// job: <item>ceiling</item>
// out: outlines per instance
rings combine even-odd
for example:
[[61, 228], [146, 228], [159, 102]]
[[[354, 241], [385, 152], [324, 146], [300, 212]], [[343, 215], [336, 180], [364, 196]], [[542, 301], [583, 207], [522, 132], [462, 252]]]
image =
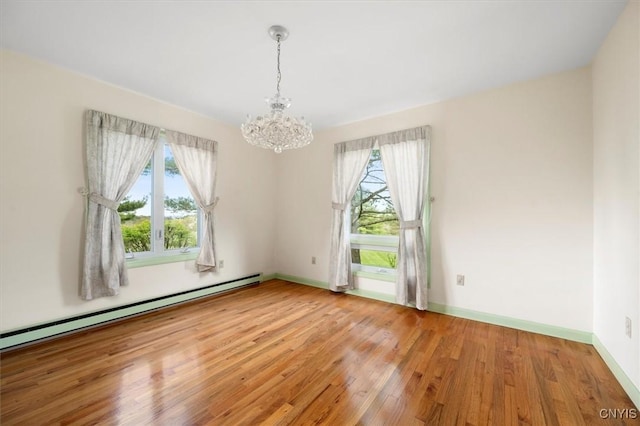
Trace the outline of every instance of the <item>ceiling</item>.
[[272, 24], [286, 25], [291, 35], [282, 45], [282, 95], [292, 98], [291, 115], [303, 115], [318, 129], [355, 121], [588, 65], [627, 2], [614, 0], [468, 1], [146, 1], [28, 1], [0, 0], [0, 40], [1, 46], [238, 126], [249, 112], [254, 115], [267, 111], [263, 99], [275, 93], [276, 65], [276, 45], [266, 32]]

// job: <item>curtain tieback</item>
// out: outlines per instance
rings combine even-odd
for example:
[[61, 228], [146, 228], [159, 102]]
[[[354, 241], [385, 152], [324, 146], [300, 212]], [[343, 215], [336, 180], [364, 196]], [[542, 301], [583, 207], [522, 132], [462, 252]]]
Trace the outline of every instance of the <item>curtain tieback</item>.
[[202, 207], [203, 212], [206, 213], [212, 213], [217, 204], [219, 200], [219, 197], [216, 197], [213, 203], [210, 204]]
[[118, 208], [120, 204], [119, 202], [106, 198], [98, 194], [94, 193], [90, 193], [89, 195], [89, 199], [95, 203], [102, 205], [107, 208], [117, 212]]
[[423, 224], [421, 220], [412, 220], [408, 221], [402, 221], [400, 224], [400, 229], [417, 229], [422, 228]]
[[332, 202], [332, 208], [335, 210], [345, 211], [347, 206], [347, 203], [340, 203]]

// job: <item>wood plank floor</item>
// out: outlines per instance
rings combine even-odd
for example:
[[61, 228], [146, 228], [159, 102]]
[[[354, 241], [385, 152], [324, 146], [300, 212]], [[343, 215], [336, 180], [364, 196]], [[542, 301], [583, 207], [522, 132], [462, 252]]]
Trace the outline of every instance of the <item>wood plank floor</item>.
[[639, 424], [637, 419], [600, 419], [600, 409], [633, 409], [633, 405], [592, 346], [356, 297], [275, 280], [263, 284], [2, 354], [1, 361], [1, 424], [6, 425], [75, 424], [249, 425], [260, 424], [398, 425], [608, 425]]

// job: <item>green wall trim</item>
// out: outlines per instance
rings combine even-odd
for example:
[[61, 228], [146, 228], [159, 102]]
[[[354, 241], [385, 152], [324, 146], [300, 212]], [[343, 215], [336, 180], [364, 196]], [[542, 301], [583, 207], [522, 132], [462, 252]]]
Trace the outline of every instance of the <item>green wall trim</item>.
[[590, 344], [592, 343], [592, 333], [545, 324], [514, 318], [461, 308], [449, 306], [441, 304], [429, 302], [427, 307], [430, 311], [478, 321], [536, 333], [565, 339]]
[[260, 279], [260, 283], [274, 279], [276, 279], [276, 273], [267, 275], [261, 274]]
[[305, 278], [288, 275], [276, 273], [274, 278], [301, 284], [302, 284], [325, 289], [329, 290], [328, 283], [324, 282]]
[[127, 268], [131, 269], [136, 268], [156, 265], [170, 263], [193, 260], [197, 259], [200, 251], [194, 251], [192, 252], [170, 255], [149, 257], [126, 259], [126, 264]]
[[[274, 278], [301, 284], [311, 286], [328, 290], [329, 288], [328, 283], [324, 282], [300, 277], [276, 273]], [[356, 289], [345, 292], [348, 294], [391, 303], [395, 303], [395, 296], [366, 290]]]
[[[589, 344], [592, 344], [592, 333], [529, 321], [460, 308], [430, 302], [428, 305], [428, 310], [434, 312], [478, 321], [541, 334]], [[325, 289], [328, 289], [328, 284], [320, 281], [294, 276], [276, 273], [276, 278], [296, 283], [303, 284]], [[364, 290], [356, 289], [346, 293], [378, 300], [386, 302], [395, 303], [395, 296], [391, 295]]]
[[[592, 334], [592, 344], [616, 378], [637, 408], [640, 409], [640, 391], [622, 369], [595, 334]], [[622, 408], [630, 408], [628, 407], [619, 407]]]
[[256, 282], [257, 278], [249, 278], [214, 287], [197, 290], [184, 294], [168, 297], [164, 299], [141, 304], [134, 306], [94, 315], [93, 316], [63, 323], [6, 337], [0, 338], [0, 350], [68, 333], [107, 322], [131, 316], [139, 315], [157, 309], [199, 298], [230, 290]]

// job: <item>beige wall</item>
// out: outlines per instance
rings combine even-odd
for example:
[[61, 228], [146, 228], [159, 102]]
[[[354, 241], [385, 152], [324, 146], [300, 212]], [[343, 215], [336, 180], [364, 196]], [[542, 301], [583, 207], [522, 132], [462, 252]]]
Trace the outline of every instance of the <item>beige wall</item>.
[[[1, 241], [2, 330], [6, 330], [129, 303], [258, 272], [279, 272], [326, 282], [327, 267], [332, 144], [337, 142], [424, 124], [433, 125], [432, 169], [433, 207], [433, 302], [590, 332], [592, 315], [591, 116], [590, 72], [588, 68], [319, 132], [310, 147], [277, 155], [244, 144], [237, 129], [187, 111], [6, 51], [2, 52]], [[221, 198], [217, 219], [219, 253], [226, 265], [220, 274], [196, 274], [190, 261], [130, 270], [131, 285], [118, 297], [82, 302], [77, 296], [81, 254], [83, 201], [75, 190], [84, 184], [82, 133], [82, 113], [87, 107], [220, 141], [219, 191]], [[458, 272], [466, 275], [466, 287], [456, 287], [453, 280]], [[318, 256], [318, 265], [311, 265], [310, 256]]]
[[[3, 331], [112, 307], [236, 278], [258, 272], [273, 273], [273, 252], [276, 180], [274, 157], [272, 153], [251, 147], [243, 141], [238, 129], [182, 109], [6, 51], [2, 51], [0, 87], [0, 232], [0, 326]], [[130, 286], [123, 289], [118, 297], [98, 299], [90, 302], [81, 301], [77, 295], [80, 275], [84, 199], [76, 192], [85, 182], [83, 151], [83, 112], [87, 109], [95, 109], [163, 127], [219, 141], [218, 191], [220, 199], [216, 212], [218, 256], [226, 262], [220, 273], [196, 273], [191, 261], [130, 270]]]
[[[431, 302], [590, 332], [592, 325], [592, 138], [591, 85], [590, 68], [585, 68], [541, 79], [318, 132], [310, 148], [288, 153], [278, 158], [277, 270], [282, 273], [326, 282], [328, 275], [332, 151], [334, 143], [426, 124], [433, 127], [432, 154], [432, 193], [434, 197], [432, 227], [432, 286], [429, 297]], [[455, 285], [455, 274], [466, 275], [466, 286]], [[318, 264], [311, 265], [310, 256], [317, 256]]]
[[[636, 1], [630, 1], [598, 52], [593, 64], [594, 201], [594, 333], [637, 387], [640, 388], [640, 205], [640, 13], [640, 4]], [[625, 335], [625, 316], [632, 320], [633, 330], [631, 339]]]

